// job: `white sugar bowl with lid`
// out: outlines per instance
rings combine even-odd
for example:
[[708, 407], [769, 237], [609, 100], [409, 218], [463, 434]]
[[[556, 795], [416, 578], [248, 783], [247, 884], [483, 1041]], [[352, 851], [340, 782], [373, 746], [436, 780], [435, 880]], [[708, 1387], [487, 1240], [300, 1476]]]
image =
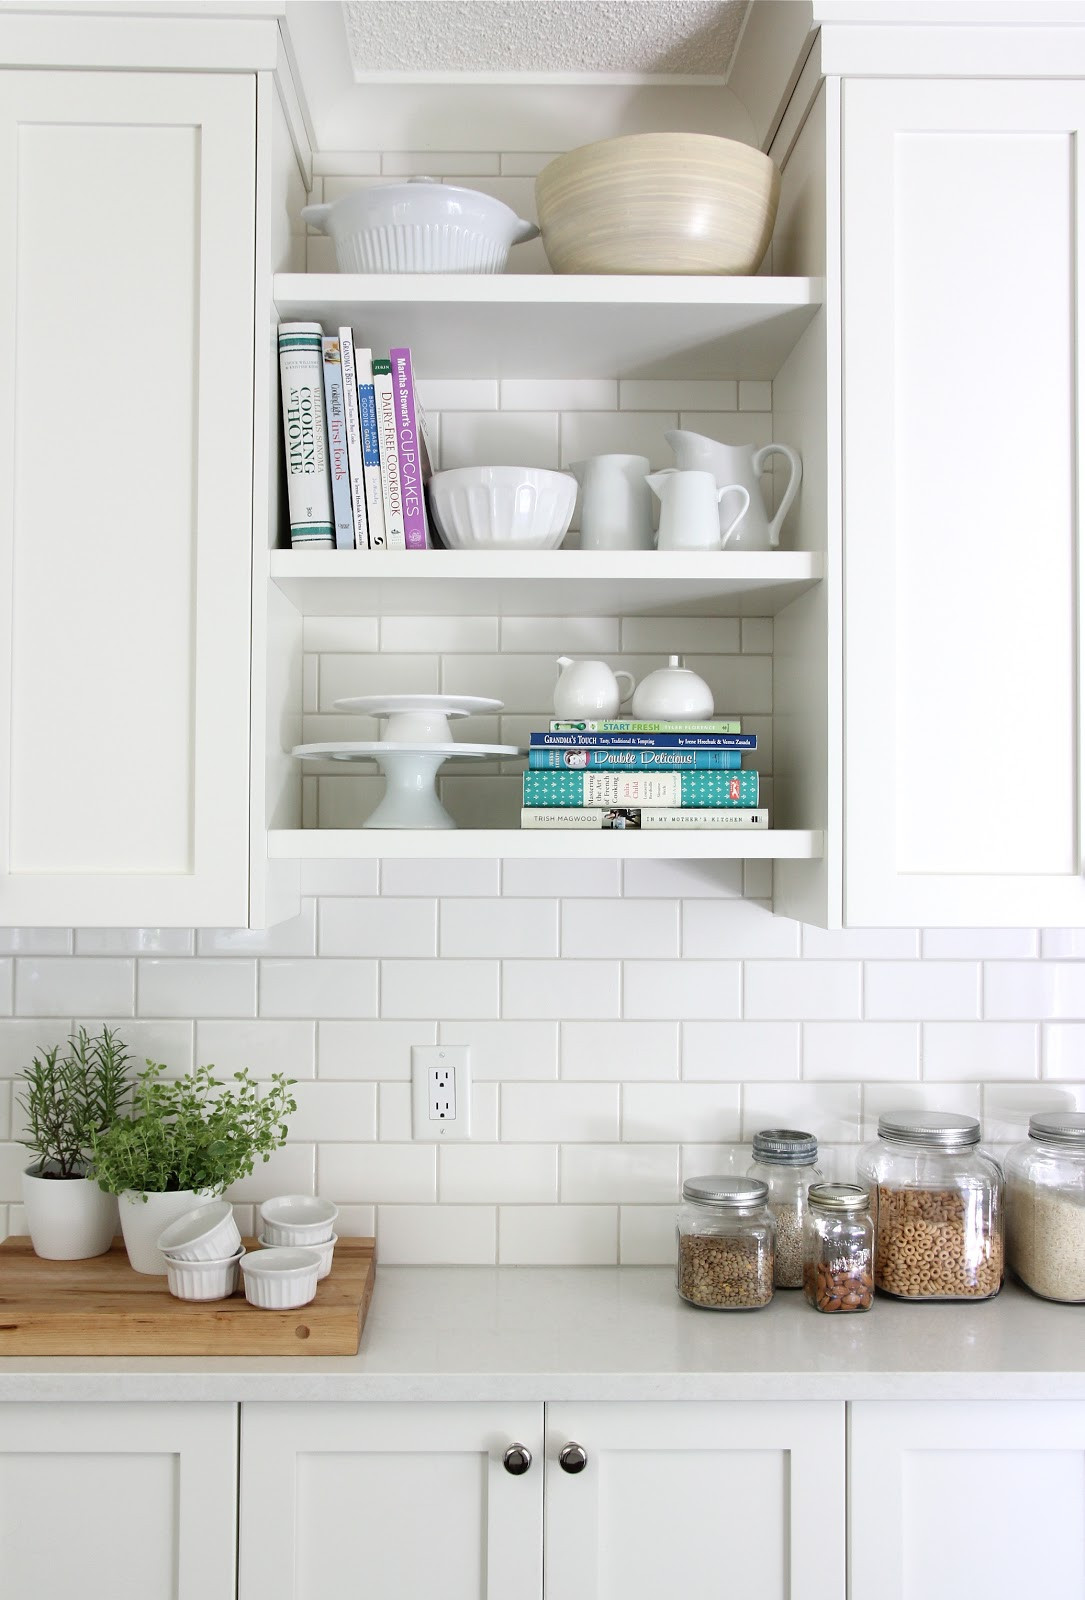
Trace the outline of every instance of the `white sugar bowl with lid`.
[[667, 667], [650, 672], [638, 685], [633, 695], [631, 709], [634, 719], [648, 721], [700, 721], [712, 719], [714, 710], [713, 692], [705, 680], [691, 670], [683, 667], [679, 655], [671, 655]]
[[1085, 1113], [1056, 1111], [1035, 1113], [1030, 1117], [1027, 1140], [1010, 1148], [1005, 1157], [1005, 1211], [1007, 1263], [1032, 1292], [1050, 1300], [1071, 1303], [1085, 1303]]

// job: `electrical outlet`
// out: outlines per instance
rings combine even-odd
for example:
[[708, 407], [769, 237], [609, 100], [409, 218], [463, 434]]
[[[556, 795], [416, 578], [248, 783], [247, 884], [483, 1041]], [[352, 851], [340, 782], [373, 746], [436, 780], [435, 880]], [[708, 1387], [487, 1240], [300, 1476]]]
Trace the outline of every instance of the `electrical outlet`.
[[412, 1135], [414, 1139], [432, 1141], [463, 1140], [470, 1138], [470, 1108], [471, 1094], [470, 1051], [465, 1047], [416, 1047], [412, 1048]]

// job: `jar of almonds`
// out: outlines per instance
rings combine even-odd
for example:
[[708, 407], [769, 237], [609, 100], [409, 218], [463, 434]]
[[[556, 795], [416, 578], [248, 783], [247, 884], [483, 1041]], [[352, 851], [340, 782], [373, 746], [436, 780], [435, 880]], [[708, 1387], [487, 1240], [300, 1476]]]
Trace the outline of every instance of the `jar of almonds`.
[[996, 1160], [979, 1147], [980, 1129], [976, 1118], [956, 1113], [898, 1111], [880, 1116], [877, 1142], [861, 1151], [857, 1164], [858, 1179], [872, 1190], [875, 1220], [875, 1282], [877, 1290], [906, 1299], [985, 1299], [998, 1294], [1003, 1274], [1002, 1172]]
[[829, 1313], [868, 1311], [874, 1296], [874, 1226], [868, 1190], [859, 1185], [822, 1183], [810, 1185], [804, 1228], [804, 1254], [803, 1287], [806, 1300], [819, 1311]]
[[807, 1191], [810, 1185], [821, 1181], [823, 1175], [817, 1165], [818, 1143], [812, 1134], [792, 1129], [768, 1129], [755, 1133], [752, 1143], [753, 1162], [747, 1173], [767, 1183], [769, 1205], [776, 1222], [774, 1281], [777, 1288], [800, 1288], [803, 1284], [803, 1222], [807, 1207]]
[[711, 1176], [685, 1180], [677, 1227], [677, 1289], [682, 1298], [695, 1305], [712, 1309], [752, 1309], [767, 1305], [773, 1294], [773, 1276], [775, 1223], [767, 1204], [767, 1185], [754, 1178]]

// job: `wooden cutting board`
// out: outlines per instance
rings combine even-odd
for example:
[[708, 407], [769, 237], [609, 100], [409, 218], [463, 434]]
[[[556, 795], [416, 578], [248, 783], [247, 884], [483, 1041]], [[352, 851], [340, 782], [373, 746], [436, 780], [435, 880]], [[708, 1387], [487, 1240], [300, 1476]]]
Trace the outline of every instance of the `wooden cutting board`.
[[[34, 1254], [28, 1238], [12, 1238], [0, 1244], [0, 1356], [316, 1356], [356, 1354], [376, 1275], [373, 1238], [343, 1239], [336, 1245], [331, 1274], [319, 1283], [314, 1301], [291, 1311], [262, 1310], [248, 1304], [241, 1287], [228, 1301], [182, 1302], [168, 1293], [165, 1278], [138, 1274], [130, 1268], [122, 1239], [116, 1238], [109, 1253], [88, 1260], [63, 1262], [41, 1260]], [[247, 1251], [259, 1248], [254, 1240], [244, 1240]]]

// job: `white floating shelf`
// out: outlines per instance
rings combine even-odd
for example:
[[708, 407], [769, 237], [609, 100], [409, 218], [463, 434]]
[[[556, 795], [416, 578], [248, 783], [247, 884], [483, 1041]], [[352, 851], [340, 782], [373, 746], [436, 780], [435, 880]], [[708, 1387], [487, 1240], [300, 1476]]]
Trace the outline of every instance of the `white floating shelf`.
[[309, 829], [301, 830], [272, 830], [267, 837], [270, 858], [299, 860], [396, 858], [461, 859], [526, 858], [557, 859], [684, 859], [719, 860], [764, 859], [818, 859], [824, 852], [824, 836], [820, 830], [753, 830], [729, 833], [707, 831], [694, 833], [603, 831], [576, 833], [490, 829], [461, 829], [445, 831]]
[[269, 577], [302, 614], [312, 616], [393, 615], [764, 616], [773, 615], [824, 578], [824, 557], [819, 553], [786, 551], [719, 553], [606, 552], [567, 550], [536, 552], [485, 551], [282, 551], [269, 553]]
[[274, 281], [275, 303], [280, 320], [318, 320], [328, 329], [351, 324], [362, 342], [381, 352], [400, 344], [411, 346], [420, 378], [445, 379], [463, 377], [774, 378], [824, 300], [824, 280], [805, 277], [277, 274]]

